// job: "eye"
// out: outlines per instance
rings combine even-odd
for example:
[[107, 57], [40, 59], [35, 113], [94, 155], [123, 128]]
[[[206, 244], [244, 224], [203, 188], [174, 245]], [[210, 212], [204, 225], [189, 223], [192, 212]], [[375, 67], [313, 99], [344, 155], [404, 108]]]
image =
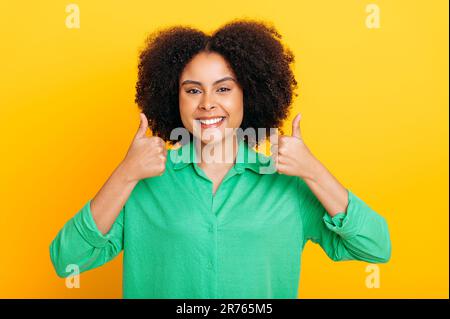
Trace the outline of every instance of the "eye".
[[192, 88], [194, 89], [190, 89], [186, 91], [187, 93], [192, 94], [198, 94], [200, 91], [198, 89]]
[[230, 89], [225, 87], [222, 87], [217, 90], [220, 92], [225, 92], [230, 91]]

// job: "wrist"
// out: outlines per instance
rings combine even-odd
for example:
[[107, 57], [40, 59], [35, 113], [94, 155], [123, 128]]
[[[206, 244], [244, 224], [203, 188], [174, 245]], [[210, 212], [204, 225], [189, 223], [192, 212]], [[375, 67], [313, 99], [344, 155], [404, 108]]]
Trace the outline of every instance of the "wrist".
[[135, 186], [137, 184], [138, 180], [138, 179], [133, 177], [129, 172], [130, 171], [127, 166], [126, 162], [122, 161], [118, 166], [115, 171], [114, 174], [121, 182], [127, 185]]
[[307, 166], [309, 168], [304, 176], [300, 176], [306, 181], [311, 182], [318, 183], [321, 178], [323, 175], [326, 169], [325, 168], [319, 160], [314, 157], [312, 157]]

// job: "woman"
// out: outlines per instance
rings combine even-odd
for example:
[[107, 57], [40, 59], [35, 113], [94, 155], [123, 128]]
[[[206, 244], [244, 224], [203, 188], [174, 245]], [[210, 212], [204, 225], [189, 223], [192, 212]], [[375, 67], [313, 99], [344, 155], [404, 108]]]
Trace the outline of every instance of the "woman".
[[[125, 157], [100, 190], [59, 232], [50, 247], [51, 259], [58, 275], [64, 277], [70, 275], [65, 268], [71, 264], [79, 265], [81, 272], [98, 267], [112, 259], [123, 249], [123, 297], [128, 298], [297, 298], [301, 253], [308, 240], [318, 243], [332, 260], [360, 260], [372, 263], [383, 263], [389, 261], [391, 250], [389, 233], [386, 221], [349, 190], [343, 187], [309, 150], [302, 139], [299, 126], [300, 115], [295, 116], [291, 135], [276, 136], [270, 128], [279, 128], [287, 115], [297, 83], [291, 69], [294, 58], [292, 52], [281, 44], [281, 37], [273, 27], [261, 22], [240, 20], [228, 23], [210, 36], [192, 28], [174, 27], [157, 32], [151, 36], [140, 56], [136, 101], [141, 110], [139, 128]], [[267, 156], [252, 149], [268, 138], [272, 141], [272, 156]], [[167, 150], [165, 146], [176, 142], [178, 147]], [[145, 134], [149, 126], [154, 134], [151, 138]], [[187, 134], [175, 128], [184, 128]]]

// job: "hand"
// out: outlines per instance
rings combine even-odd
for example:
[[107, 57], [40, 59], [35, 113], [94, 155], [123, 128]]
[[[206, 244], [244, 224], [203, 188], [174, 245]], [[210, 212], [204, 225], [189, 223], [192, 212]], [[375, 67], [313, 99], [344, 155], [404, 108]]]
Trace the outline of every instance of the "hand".
[[300, 124], [301, 114], [299, 113], [294, 119], [292, 125], [292, 136], [285, 136], [271, 135], [270, 140], [272, 145], [271, 150], [277, 172], [288, 175], [302, 177], [300, 178], [314, 180], [315, 172], [320, 163], [313, 155], [305, 144], [301, 136]]
[[145, 135], [148, 128], [148, 121], [144, 113], [140, 113], [140, 126], [133, 140], [121, 165], [130, 181], [136, 182], [142, 179], [162, 175], [164, 172], [166, 167], [167, 151], [164, 140], [157, 136], [149, 137]]

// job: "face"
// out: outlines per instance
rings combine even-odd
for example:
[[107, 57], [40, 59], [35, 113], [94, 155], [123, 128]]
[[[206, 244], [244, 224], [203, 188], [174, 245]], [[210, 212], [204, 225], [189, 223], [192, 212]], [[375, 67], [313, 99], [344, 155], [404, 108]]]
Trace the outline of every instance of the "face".
[[201, 52], [194, 57], [185, 67], [180, 77], [179, 86], [179, 104], [182, 123], [195, 137], [201, 140], [202, 144], [221, 143], [232, 134], [241, 125], [243, 117], [243, 92], [237, 81], [234, 73], [228, 65], [226, 61], [220, 54], [211, 52]]

